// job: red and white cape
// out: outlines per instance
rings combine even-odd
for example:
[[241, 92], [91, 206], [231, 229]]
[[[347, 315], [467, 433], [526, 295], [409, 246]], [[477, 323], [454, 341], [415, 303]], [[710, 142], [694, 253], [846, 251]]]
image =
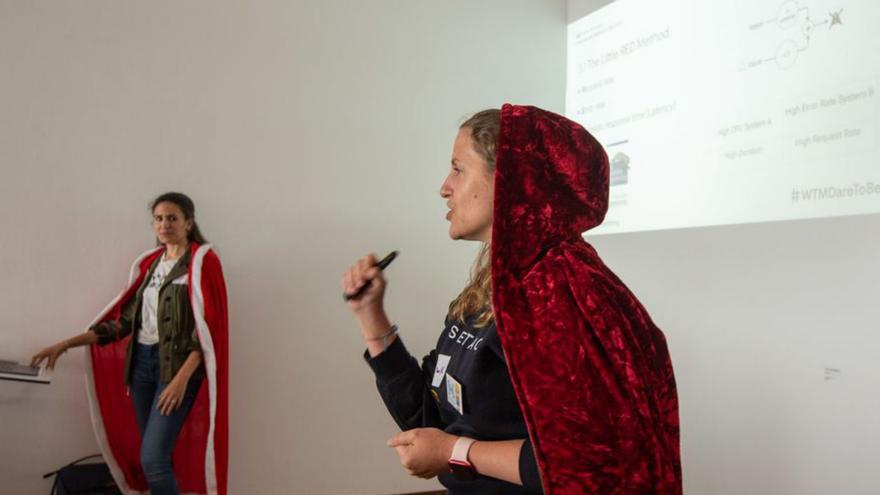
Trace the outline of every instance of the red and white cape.
[[[179, 435], [173, 455], [173, 464], [181, 492], [225, 495], [227, 491], [228, 443], [228, 325], [226, 289], [220, 260], [208, 244], [191, 243], [192, 255], [188, 273], [189, 294], [206, 372], [206, 379]], [[86, 352], [86, 380], [92, 423], [100, 449], [117, 484], [124, 494], [146, 492], [148, 488], [140, 463], [140, 436], [133, 409], [122, 375], [130, 336], [104, 346], [91, 345]], [[128, 285], [95, 319], [90, 326], [103, 321], [118, 319], [125, 304], [134, 296], [152, 264], [164, 251], [159, 247], [141, 254], [132, 265]]]

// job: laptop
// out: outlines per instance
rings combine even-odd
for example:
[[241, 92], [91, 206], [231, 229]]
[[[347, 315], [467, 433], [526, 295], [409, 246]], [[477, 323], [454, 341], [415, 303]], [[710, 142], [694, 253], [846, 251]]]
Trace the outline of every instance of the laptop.
[[14, 361], [0, 360], [0, 380], [24, 381], [28, 382], [48, 384], [52, 381], [49, 373], [45, 367], [34, 367], [27, 365], [20, 364]]

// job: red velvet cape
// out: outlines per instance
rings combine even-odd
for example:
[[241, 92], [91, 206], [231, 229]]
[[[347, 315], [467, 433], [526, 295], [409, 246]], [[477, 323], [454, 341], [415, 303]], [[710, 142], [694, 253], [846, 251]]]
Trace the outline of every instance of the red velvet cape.
[[580, 125], [561, 116], [533, 107], [505, 105], [502, 109], [500, 138], [497, 147], [494, 214], [491, 248], [494, 308], [497, 328], [507, 358], [510, 374], [530, 433], [546, 494], [678, 494], [682, 492], [677, 391], [665, 338], [641, 304], [582, 237], [582, 232], [601, 224], [608, 206], [609, 172], [607, 155], [599, 143]]
[[[228, 331], [226, 290], [220, 261], [209, 245], [191, 243], [192, 256], [188, 273], [188, 289], [206, 370], [206, 377], [180, 434], [173, 455], [173, 463], [181, 492], [225, 495], [227, 483], [228, 435]], [[104, 346], [91, 345], [86, 353], [87, 387], [93, 426], [99, 446], [117, 484], [123, 493], [147, 492], [148, 488], [140, 463], [140, 436], [130, 398], [126, 394], [123, 371], [130, 336]], [[152, 264], [164, 251], [160, 246], [143, 254], [133, 263], [128, 285], [91, 324], [119, 318], [122, 308], [134, 296]]]

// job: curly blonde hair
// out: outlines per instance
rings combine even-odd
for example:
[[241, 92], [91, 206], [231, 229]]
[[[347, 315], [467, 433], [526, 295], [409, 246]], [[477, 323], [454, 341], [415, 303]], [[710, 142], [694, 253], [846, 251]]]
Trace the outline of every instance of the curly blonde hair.
[[[450, 305], [449, 310], [449, 317], [456, 321], [468, 321], [476, 328], [483, 328], [494, 321], [494, 313], [492, 302], [491, 249], [489, 242], [484, 242], [472, 267], [469, 281], [462, 291]], [[475, 149], [484, 159], [488, 173], [494, 174], [496, 161], [496, 147], [500, 130], [501, 111], [497, 109], [488, 109], [476, 113], [461, 124], [460, 129], [470, 129]]]

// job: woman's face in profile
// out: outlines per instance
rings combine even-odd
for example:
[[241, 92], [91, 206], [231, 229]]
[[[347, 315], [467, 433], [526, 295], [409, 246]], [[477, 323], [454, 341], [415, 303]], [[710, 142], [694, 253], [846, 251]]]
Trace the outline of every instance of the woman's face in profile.
[[160, 243], [165, 244], [184, 244], [187, 242], [188, 232], [192, 224], [191, 220], [185, 219], [183, 212], [179, 206], [170, 202], [161, 202], [153, 209], [153, 221], [152, 223], [155, 234]]
[[440, 188], [441, 197], [447, 200], [448, 211], [446, 218], [450, 222], [449, 235], [453, 239], [477, 240], [486, 242], [490, 240], [493, 215], [494, 185], [493, 175], [488, 171], [486, 162], [474, 147], [470, 128], [461, 128], [457, 134], [453, 149], [450, 172]]

